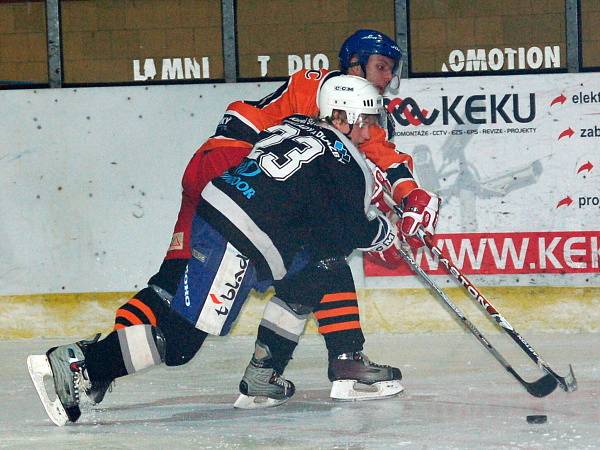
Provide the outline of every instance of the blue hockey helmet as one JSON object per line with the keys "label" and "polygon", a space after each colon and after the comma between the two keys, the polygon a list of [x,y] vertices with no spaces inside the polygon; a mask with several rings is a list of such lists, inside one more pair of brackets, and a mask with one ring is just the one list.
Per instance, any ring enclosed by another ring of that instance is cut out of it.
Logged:
{"label": "blue hockey helmet", "polygon": [[390,58],[394,60],[394,65],[393,72],[398,74],[398,70],[401,66],[402,58],[402,52],[394,40],[379,31],[368,29],[362,29],[357,31],[346,39],[342,45],[339,54],[340,70],[345,74],[351,66],[351,59],[355,54],[358,58],[358,62],[364,71],[370,55],[375,54],[379,54]]}

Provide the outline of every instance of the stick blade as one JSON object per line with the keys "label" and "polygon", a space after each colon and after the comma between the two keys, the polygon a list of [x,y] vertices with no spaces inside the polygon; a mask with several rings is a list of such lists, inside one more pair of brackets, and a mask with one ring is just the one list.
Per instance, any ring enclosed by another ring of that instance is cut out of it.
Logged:
{"label": "stick blade", "polygon": [[558,384],[557,380],[550,374],[546,374],[546,375],[539,379],[534,382],[528,383],[526,382],[524,385],[527,391],[532,395],[539,398],[544,397],[550,394],[557,388]]}
{"label": "stick blade", "polygon": [[564,377],[560,377],[559,383],[560,383],[562,389],[566,392],[572,392],[576,390],[578,386],[576,378],[574,374],[572,365],[570,363],[569,368],[569,373]]}

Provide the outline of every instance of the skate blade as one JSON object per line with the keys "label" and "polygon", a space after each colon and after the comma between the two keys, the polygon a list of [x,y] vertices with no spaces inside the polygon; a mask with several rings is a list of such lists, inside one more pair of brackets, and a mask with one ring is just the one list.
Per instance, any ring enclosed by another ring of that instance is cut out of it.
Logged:
{"label": "skate blade", "polygon": [[53,402],[49,397],[44,382],[44,378],[49,377],[54,377],[46,355],[30,355],[27,359],[27,364],[29,372],[35,388],[47,414],[52,421],[58,426],[63,426],[70,421],[66,411],[58,397]]}
{"label": "skate blade", "polygon": [[338,380],[333,382],[330,396],[333,400],[340,401],[354,401],[371,400],[387,398],[400,394],[404,389],[399,380],[384,381],[375,383],[371,385],[362,384],[354,380]]}
{"label": "skate blade", "polygon": [[278,406],[282,404],[287,402],[289,398],[279,400],[263,396],[248,396],[244,394],[240,394],[238,398],[235,402],[233,406],[237,409],[258,409]]}

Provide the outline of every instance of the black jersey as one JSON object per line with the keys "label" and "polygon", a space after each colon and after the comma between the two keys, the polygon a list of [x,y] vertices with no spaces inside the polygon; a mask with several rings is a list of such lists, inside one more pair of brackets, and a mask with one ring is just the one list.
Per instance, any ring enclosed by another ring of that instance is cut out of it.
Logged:
{"label": "black jersey", "polygon": [[258,141],[249,156],[239,165],[210,182],[203,191],[199,214],[216,228],[239,250],[256,259],[259,267],[266,264],[275,280],[282,278],[289,268],[294,257],[300,249],[307,248],[314,259],[345,255],[358,248],[369,250],[388,245],[393,236],[387,221],[372,211],[370,204],[372,189],[372,173],[366,161],[348,139],[332,127],[304,116],[295,115],[286,119],[280,124],[260,133]]}

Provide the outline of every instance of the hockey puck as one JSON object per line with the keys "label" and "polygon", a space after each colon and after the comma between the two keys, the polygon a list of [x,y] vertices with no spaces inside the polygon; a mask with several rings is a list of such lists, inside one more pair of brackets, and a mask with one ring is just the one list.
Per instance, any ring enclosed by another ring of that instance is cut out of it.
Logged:
{"label": "hockey puck", "polygon": [[526,418],[527,422],[531,424],[542,424],[547,422],[547,416],[545,415],[528,415]]}

